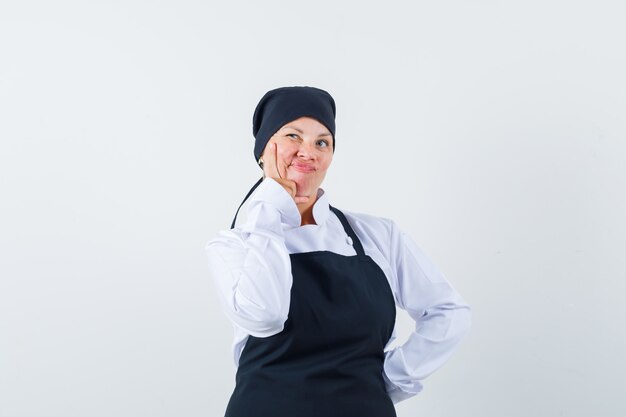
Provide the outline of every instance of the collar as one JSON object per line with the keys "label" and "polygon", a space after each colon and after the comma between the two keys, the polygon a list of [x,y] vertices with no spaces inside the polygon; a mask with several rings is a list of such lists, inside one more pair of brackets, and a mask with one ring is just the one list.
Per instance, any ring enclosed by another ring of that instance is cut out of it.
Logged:
{"label": "collar", "polygon": [[312,214],[315,221],[318,226],[322,224],[328,219],[330,209],[328,199],[325,190],[319,187],[317,192],[317,196],[316,201],[313,206]]}

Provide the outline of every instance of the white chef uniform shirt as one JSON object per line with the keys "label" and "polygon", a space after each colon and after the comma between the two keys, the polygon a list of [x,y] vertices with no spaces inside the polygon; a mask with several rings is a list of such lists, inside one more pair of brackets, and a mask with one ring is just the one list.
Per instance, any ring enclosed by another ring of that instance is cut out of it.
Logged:
{"label": "white chef uniform shirt", "polygon": [[[318,188],[318,196],[312,210],[316,224],[301,225],[301,217],[294,200],[280,184],[271,178],[265,178],[249,198],[246,223],[221,232],[205,245],[209,265],[223,310],[234,326],[233,356],[236,367],[248,336],[267,337],[281,332],[288,316],[292,281],[290,254],[323,250],[349,256],[357,254],[339,219],[330,211],[327,195],[322,188]],[[446,362],[470,327],[470,307],[455,290],[443,274],[413,241],[390,219],[346,211],[340,208],[361,241],[365,253],[380,266],[388,280],[397,306],[405,310],[415,322],[415,328],[405,343],[390,350],[386,349],[397,337],[395,328],[386,346],[383,376],[388,394],[395,404],[422,391],[422,380]]]}

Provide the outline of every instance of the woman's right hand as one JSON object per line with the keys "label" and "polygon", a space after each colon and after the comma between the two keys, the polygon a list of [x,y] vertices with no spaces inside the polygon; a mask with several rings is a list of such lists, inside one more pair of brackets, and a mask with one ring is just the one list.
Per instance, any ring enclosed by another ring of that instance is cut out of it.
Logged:
{"label": "woman's right hand", "polygon": [[295,181],[286,178],[286,174],[287,166],[281,161],[279,161],[276,142],[269,140],[267,147],[263,154],[263,166],[264,178],[268,177],[273,179],[283,186],[288,193],[289,193],[296,203],[305,203],[309,201],[309,196],[296,196],[297,190],[297,185]]}

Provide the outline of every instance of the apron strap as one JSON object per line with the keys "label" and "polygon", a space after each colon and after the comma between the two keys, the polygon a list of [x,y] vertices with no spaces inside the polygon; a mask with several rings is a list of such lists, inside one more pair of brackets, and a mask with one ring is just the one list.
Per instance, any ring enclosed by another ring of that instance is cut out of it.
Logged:
{"label": "apron strap", "polygon": [[238,213],[240,209],[244,203],[249,197],[256,188],[260,185],[264,178],[262,176],[252,187],[244,198],[239,207],[237,210],[231,225],[230,229],[234,228]]}
{"label": "apron strap", "polygon": [[338,209],[334,207],[329,205],[329,207],[337,216],[341,222],[346,232],[352,240],[353,246],[356,250],[357,254],[362,256],[365,255],[364,250],[360,241],[353,229],[349,224],[344,214]]}

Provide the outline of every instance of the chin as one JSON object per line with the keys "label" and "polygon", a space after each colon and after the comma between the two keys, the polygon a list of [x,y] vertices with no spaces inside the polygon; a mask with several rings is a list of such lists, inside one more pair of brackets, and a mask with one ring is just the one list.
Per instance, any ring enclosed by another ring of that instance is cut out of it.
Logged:
{"label": "chin", "polygon": [[320,184],[310,175],[302,173],[295,173],[290,175],[287,175],[287,179],[291,180],[295,182],[297,187],[297,196],[310,196],[315,193]]}
{"label": "chin", "polygon": [[317,189],[317,187],[315,187],[310,184],[302,184],[301,182],[297,181],[296,180],[297,188],[297,196],[309,196],[309,197],[313,196]]}

